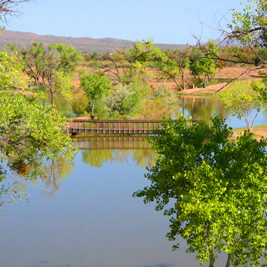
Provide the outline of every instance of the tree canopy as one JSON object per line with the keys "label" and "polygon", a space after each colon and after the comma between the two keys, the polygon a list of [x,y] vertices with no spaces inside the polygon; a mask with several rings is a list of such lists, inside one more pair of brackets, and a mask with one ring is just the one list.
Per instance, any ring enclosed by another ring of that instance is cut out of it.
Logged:
{"label": "tree canopy", "polygon": [[26,82],[26,78],[22,76],[22,72],[23,68],[22,62],[19,61],[16,56],[9,55],[7,52],[0,52],[0,90],[20,89],[25,88]]}
{"label": "tree canopy", "polygon": [[54,95],[58,94],[62,96],[67,99],[70,99],[72,94],[71,89],[72,84],[71,81],[71,76],[77,68],[78,63],[82,58],[80,52],[76,51],[74,47],[58,43],[52,44],[46,48],[43,43],[33,43],[33,46],[29,49],[23,48],[20,52],[24,66],[24,72],[33,80],[33,84],[38,87],[47,88],[50,94],[51,98],[51,102],[54,106]]}
{"label": "tree canopy", "polygon": [[[233,131],[225,125],[224,121],[217,117],[213,118],[212,125],[194,123],[184,117],[179,117],[178,120],[170,120],[163,123],[164,130],[154,132],[159,137],[149,139],[158,155],[155,165],[149,169],[146,178],[151,182],[150,186],[136,192],[135,196],[144,197],[144,203],[155,202],[157,211],[164,210],[164,214],[170,217],[170,231],[166,236],[173,242],[179,235],[187,241],[188,247],[187,252],[197,252],[197,258],[201,263],[208,262],[210,267],[214,265],[217,256],[222,252],[226,252],[228,256],[226,266],[250,265],[258,266],[261,258],[267,256],[264,250],[267,244],[266,233],[266,227],[267,157],[265,148],[266,142],[262,140],[258,142],[252,138],[252,134],[246,132],[234,141],[229,141]],[[177,249],[180,245],[176,242],[173,247]]]}
{"label": "tree canopy", "polygon": [[[233,115],[241,119],[243,117],[245,118],[248,131],[252,131],[258,114],[264,106],[264,101],[261,95],[261,89],[263,89],[264,84],[258,81],[254,82],[250,81],[235,81],[227,87],[225,91],[220,93],[220,98],[224,103],[226,108],[232,111]],[[256,109],[256,113],[251,123],[250,121],[249,114],[253,108]],[[266,86],[265,89],[266,92]]]}
{"label": "tree canopy", "polygon": [[94,116],[94,111],[96,102],[101,100],[108,92],[111,88],[111,81],[101,73],[99,72],[97,73],[93,73],[83,74],[80,78],[80,85],[82,89],[86,94],[88,98],[90,106],[91,106],[91,116]]}

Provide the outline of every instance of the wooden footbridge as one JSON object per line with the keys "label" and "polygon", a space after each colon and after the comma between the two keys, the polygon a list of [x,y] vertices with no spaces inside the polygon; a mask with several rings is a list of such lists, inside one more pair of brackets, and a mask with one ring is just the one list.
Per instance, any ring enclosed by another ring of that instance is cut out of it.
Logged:
{"label": "wooden footbridge", "polygon": [[137,134],[135,135],[144,134],[150,134],[156,129],[162,129],[161,120],[91,120],[79,119],[75,119],[70,121],[68,127],[66,131],[72,134],[86,133],[93,134]]}

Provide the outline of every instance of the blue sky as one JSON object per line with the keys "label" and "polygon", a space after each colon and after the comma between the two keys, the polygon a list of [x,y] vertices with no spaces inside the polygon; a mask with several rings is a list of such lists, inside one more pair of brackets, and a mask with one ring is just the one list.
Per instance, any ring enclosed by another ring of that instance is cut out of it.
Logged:
{"label": "blue sky", "polygon": [[202,36],[203,41],[210,39],[216,39],[219,35],[217,30],[220,24],[224,27],[230,20],[230,8],[240,9],[240,2],[245,0],[123,0],[37,0],[33,0],[19,8],[19,14],[15,17],[8,19],[8,24],[5,29],[30,32],[41,34],[48,34],[61,36],[101,38],[106,37],[133,40],[133,41],[151,38],[158,43],[187,43],[194,44],[195,40],[191,35]]}

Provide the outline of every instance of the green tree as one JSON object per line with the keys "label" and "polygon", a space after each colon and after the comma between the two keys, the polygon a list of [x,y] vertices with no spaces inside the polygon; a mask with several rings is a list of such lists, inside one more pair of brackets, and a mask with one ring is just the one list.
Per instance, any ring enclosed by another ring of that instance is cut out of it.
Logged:
{"label": "green tree", "polygon": [[22,72],[23,66],[20,61],[18,61],[17,57],[14,55],[10,55],[6,52],[0,52],[0,89],[3,90],[18,89],[22,89],[26,84],[26,79],[22,76]]}
{"label": "green tree", "polygon": [[266,78],[262,79],[262,81],[259,81],[259,80],[252,83],[252,89],[259,94],[260,100],[266,105],[267,105],[267,77],[266,72],[264,75]]}
{"label": "green tree", "polygon": [[[265,147],[266,143],[263,139],[259,142],[253,139],[252,135],[246,132],[236,140],[230,142],[228,138],[232,135],[231,129],[227,127],[221,119],[217,117],[213,118],[212,125],[194,123],[184,117],[179,117],[178,120],[170,120],[163,123],[163,130],[156,131],[158,138],[151,138],[150,140],[158,156],[154,165],[147,170],[146,178],[152,183],[143,189],[136,192],[133,196],[144,197],[144,203],[156,202],[156,211],[164,210],[164,215],[170,216],[170,231],[166,236],[173,242],[179,235],[187,241],[188,247],[187,252],[197,253],[196,258],[203,264],[209,261],[209,266],[213,267],[217,256],[224,251],[228,255],[226,266],[244,266],[259,266],[261,257],[266,257],[267,234],[266,230],[267,164],[267,157]],[[172,248],[179,248],[177,241]]]}
{"label": "green tree", "polygon": [[74,72],[77,68],[78,62],[82,59],[82,55],[71,46],[68,46],[63,44],[55,43],[51,45],[46,48],[44,44],[40,43],[33,43],[33,46],[29,49],[24,48],[20,52],[24,65],[24,70],[27,75],[32,79],[35,86],[43,88],[48,88],[49,93],[51,98],[52,105],[54,105],[54,100],[55,94],[58,94],[69,100],[72,94],[71,89],[72,84],[71,79]]}
{"label": "green tree", "polygon": [[66,125],[65,120],[51,105],[44,104],[39,100],[31,96],[25,96],[19,93],[12,93],[6,92],[0,94],[0,140],[1,162],[3,162],[7,157],[10,167],[17,170],[20,175],[27,169],[23,169],[26,165],[29,172],[34,170],[34,168],[29,168],[41,163],[44,158],[51,159],[62,156],[68,152],[64,149],[70,145],[70,141],[67,135],[63,134],[62,132]]}
{"label": "green tree", "polygon": [[197,77],[199,82],[205,82],[212,79],[216,73],[216,58],[219,54],[219,50],[214,42],[209,41],[207,45],[207,48],[194,48],[191,55],[190,60],[190,69],[193,76]]}
{"label": "green tree", "polygon": [[102,100],[104,96],[108,93],[112,86],[111,83],[110,79],[99,72],[95,73],[93,73],[83,74],[80,78],[80,85],[82,89],[86,94],[88,98],[91,109],[91,114],[92,118],[94,116],[94,112],[95,106],[97,102]]}
{"label": "green tree", "polygon": [[[137,62],[142,65],[145,70],[145,64],[149,65],[148,66],[160,71],[164,78],[174,81],[177,87],[181,90],[182,88],[177,79],[177,78],[181,77],[182,79],[183,88],[185,88],[185,70],[189,68],[189,60],[188,51],[170,50],[163,51],[159,47],[155,46],[152,40],[147,41],[143,40],[142,42],[136,42],[133,48],[130,49],[128,59],[129,57],[130,62]],[[143,74],[145,72],[143,69]]]}
{"label": "green tree", "polygon": [[[220,93],[220,99],[224,102],[226,109],[232,110],[233,115],[239,118],[244,117],[247,125],[248,132],[252,132],[257,116],[264,104],[261,94],[257,90],[252,88],[262,88],[260,82],[256,82],[252,83],[251,81],[236,81],[230,84],[226,90]],[[252,108],[256,109],[256,113],[251,123],[250,122],[249,114]],[[265,88],[266,91],[266,87]]]}
{"label": "green tree", "polygon": [[[188,54],[187,56],[187,51],[171,50],[161,50],[160,52],[156,53],[151,64],[152,66],[156,67],[156,69],[160,70],[163,75],[163,77],[167,78],[169,80],[173,80],[178,88],[181,90],[185,88],[186,87],[185,82],[185,70],[189,68],[189,62],[190,62]],[[182,82],[182,88],[177,78],[180,78],[181,76]]]}
{"label": "green tree", "polygon": [[[60,159],[64,157],[70,158],[72,154],[71,143],[69,137],[63,133],[65,126],[65,120],[51,105],[43,103],[43,101],[36,96],[29,96],[21,94],[21,92],[12,90],[15,88],[20,88],[24,86],[24,80],[22,70],[23,66],[18,55],[14,53],[10,55],[5,52],[1,52],[0,75],[0,113],[0,207],[6,202],[10,203],[16,198],[21,196],[25,188],[26,179],[34,181],[39,177],[45,178],[46,168],[45,160]],[[17,5],[28,1],[26,0],[4,0],[0,2],[0,21],[3,26],[3,17],[14,13]],[[12,172],[14,174],[12,178],[9,177]],[[21,177],[25,177],[22,181]]]}

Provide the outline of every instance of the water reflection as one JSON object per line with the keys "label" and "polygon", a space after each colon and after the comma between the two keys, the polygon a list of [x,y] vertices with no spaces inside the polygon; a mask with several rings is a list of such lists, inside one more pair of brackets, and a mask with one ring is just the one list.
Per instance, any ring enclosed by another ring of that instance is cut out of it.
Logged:
{"label": "water reflection", "polygon": [[[165,107],[164,112],[159,112],[158,114],[154,114],[146,115],[144,119],[160,119],[172,117],[175,118],[178,113],[182,113],[187,116],[191,116],[194,120],[198,120],[208,122],[213,115],[219,115],[226,119],[228,124],[233,128],[246,127],[244,120],[240,120],[235,118],[230,112],[224,109],[224,105],[222,101],[221,102],[216,94],[215,96],[180,96],[178,103],[173,103],[171,106]],[[72,109],[71,103],[61,98],[55,98],[57,109],[61,111],[65,115],[69,117],[73,117],[75,115]],[[262,110],[257,119],[255,125],[260,125],[266,123],[267,117],[267,113],[266,109]],[[254,112],[251,108],[251,118]]]}
{"label": "water reflection", "polygon": [[46,186],[42,189],[42,193],[48,195],[53,195],[55,192],[60,190],[60,184],[66,179],[68,175],[71,175],[74,166],[74,162],[66,158],[62,158],[58,159],[55,159],[50,161],[48,165],[48,167],[46,173],[41,179],[45,185]]}
{"label": "water reflection", "polygon": [[190,96],[184,96],[180,98],[180,110],[184,115],[189,116],[190,116],[195,120],[207,122],[210,121],[210,118],[215,115],[219,115],[225,118],[226,118],[230,115],[228,111],[226,111],[223,107],[223,102],[219,101],[217,97],[210,97]]}
{"label": "water reflection", "polygon": [[[60,190],[62,185],[66,180],[66,178],[72,174],[75,162],[67,158],[61,158],[40,162],[36,165],[26,166],[19,164],[5,167],[10,170],[7,178],[1,178],[0,195],[0,206],[13,202],[17,199],[27,197],[27,189],[30,184],[37,185],[43,195],[53,195]],[[82,161],[92,167],[96,167],[100,168],[107,163],[112,163],[129,164],[129,160],[141,168],[152,165],[155,158],[155,154],[150,144],[147,142],[145,137],[133,136],[115,136],[103,137],[95,136],[93,137],[82,137],[74,139],[75,144],[82,156]],[[31,171],[27,169],[31,167]]]}
{"label": "water reflection", "polygon": [[103,164],[109,162],[118,162],[122,164],[127,163],[129,158],[139,166],[139,167],[144,168],[145,166],[152,165],[154,161],[155,154],[150,144],[147,142],[145,137],[133,136],[114,136],[100,137],[95,136],[91,137],[83,137],[75,139],[76,145],[81,151],[82,155],[82,161],[92,167],[102,167]]}
{"label": "water reflection", "polygon": [[145,166],[153,162],[155,154],[143,137],[126,137],[95,137],[76,139],[76,145],[80,148],[75,159],[75,164],[65,160],[56,160],[46,163],[47,169],[46,175],[34,180],[29,180],[24,176],[16,176],[18,183],[17,190],[28,194],[29,202],[17,201],[15,205],[4,205],[6,216],[1,218],[0,225],[0,235],[5,242],[1,245],[0,266],[17,267],[42,266],[46,267],[65,266],[75,266],[142,267],[158,267],[181,266],[186,267],[199,266],[193,256],[185,253],[186,245],[182,240],[181,250],[172,253],[170,242],[164,237],[169,225],[168,218],[154,212],[154,208],[142,204],[139,200],[132,198],[132,193],[148,184],[144,178]]}

